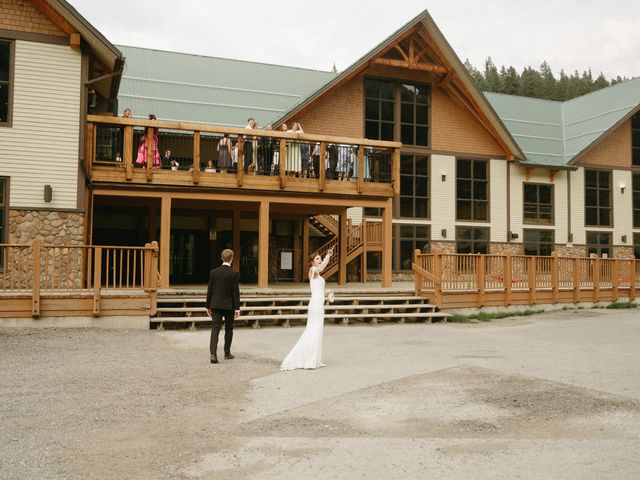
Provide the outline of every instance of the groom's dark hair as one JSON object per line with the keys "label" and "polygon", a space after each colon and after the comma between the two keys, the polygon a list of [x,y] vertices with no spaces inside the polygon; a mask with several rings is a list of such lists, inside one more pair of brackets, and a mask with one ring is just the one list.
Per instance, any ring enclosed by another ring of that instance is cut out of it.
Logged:
{"label": "groom's dark hair", "polygon": [[223,262],[228,263],[233,259],[234,254],[232,250],[230,249],[224,249],[221,253],[221,258]]}

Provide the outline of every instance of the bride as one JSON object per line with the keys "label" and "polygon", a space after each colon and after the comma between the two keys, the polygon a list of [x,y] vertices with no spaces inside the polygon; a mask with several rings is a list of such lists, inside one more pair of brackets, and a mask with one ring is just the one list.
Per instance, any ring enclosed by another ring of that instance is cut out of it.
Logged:
{"label": "bride", "polygon": [[284,360],[280,368],[282,370],[307,369],[314,369],[327,366],[321,362],[324,319],[325,280],[320,274],[326,267],[334,251],[330,249],[322,261],[319,254],[314,255],[309,272],[311,296],[308,306],[308,315],[307,324],[300,338]]}

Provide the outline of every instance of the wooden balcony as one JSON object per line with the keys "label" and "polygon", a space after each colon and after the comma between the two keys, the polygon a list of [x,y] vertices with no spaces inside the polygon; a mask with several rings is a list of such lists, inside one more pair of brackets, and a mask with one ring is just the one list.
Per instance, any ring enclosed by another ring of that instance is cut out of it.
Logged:
{"label": "wooden balcony", "polygon": [[[210,125],[152,120],[140,120],[92,115],[87,115],[86,170],[93,184],[170,187],[177,189],[232,189],[239,193],[246,191],[278,194],[278,192],[350,196],[384,200],[399,193],[399,167],[400,143],[266,130],[256,130]],[[220,152],[221,141],[225,135],[231,140],[231,155],[238,159],[235,165],[227,167]],[[158,158],[163,156],[170,149],[179,166],[158,165]],[[139,148],[144,143],[152,148]]]}
{"label": "wooden balcony", "polygon": [[507,255],[423,254],[417,249],[412,267],[415,273],[416,294],[425,296],[440,308],[475,308],[487,306],[525,305],[612,301],[623,299],[634,300],[640,287],[640,260],[561,257],[554,255],[546,257]]}

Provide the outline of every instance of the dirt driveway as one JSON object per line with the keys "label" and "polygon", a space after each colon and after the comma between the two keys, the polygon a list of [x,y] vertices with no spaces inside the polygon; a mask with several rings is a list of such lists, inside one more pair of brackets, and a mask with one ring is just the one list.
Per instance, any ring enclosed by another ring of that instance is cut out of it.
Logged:
{"label": "dirt driveway", "polygon": [[26,329],[0,329],[0,479],[134,478],[139,479],[287,479],[291,478],[472,479],[639,479],[640,465],[640,311],[578,310],[471,325],[433,324],[326,326],[324,358],[329,367],[314,371],[279,372],[277,367],[302,330],[298,328],[236,329],[234,359],[214,366],[208,363],[208,332]]}

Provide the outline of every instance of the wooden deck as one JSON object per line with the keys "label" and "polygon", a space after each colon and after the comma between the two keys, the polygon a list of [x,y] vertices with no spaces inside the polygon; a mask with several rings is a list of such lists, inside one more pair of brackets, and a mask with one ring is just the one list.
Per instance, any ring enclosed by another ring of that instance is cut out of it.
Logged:
{"label": "wooden deck", "polygon": [[635,299],[640,288],[640,260],[561,257],[554,255],[548,257],[497,255],[423,254],[416,250],[413,266],[416,294],[428,297],[432,303],[443,309],[452,308],[495,306],[615,301],[622,299]]}

